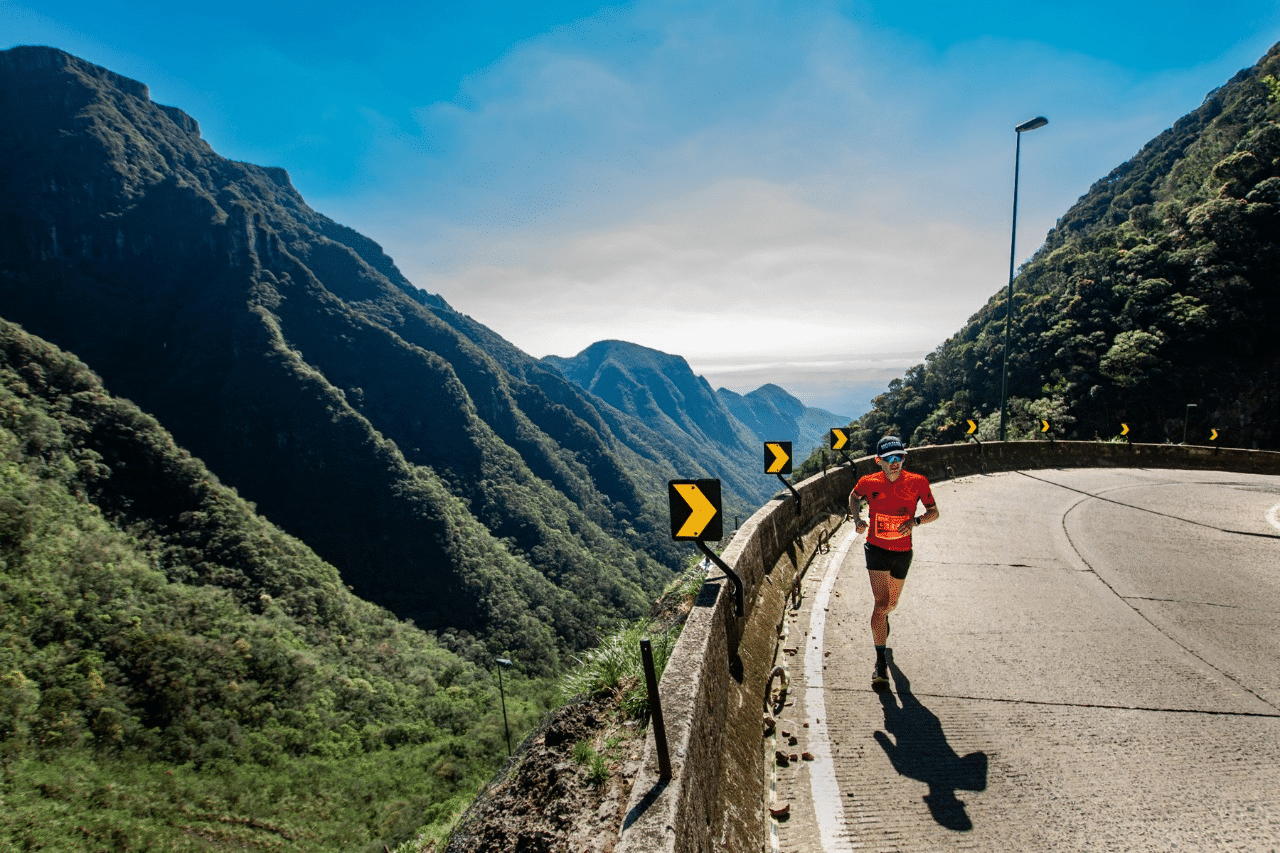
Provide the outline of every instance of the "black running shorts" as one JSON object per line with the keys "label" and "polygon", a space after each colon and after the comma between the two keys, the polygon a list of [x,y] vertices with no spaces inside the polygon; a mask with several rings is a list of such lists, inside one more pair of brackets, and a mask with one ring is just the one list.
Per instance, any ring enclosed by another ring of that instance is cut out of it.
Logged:
{"label": "black running shorts", "polygon": [[870,543],[864,543],[864,547],[867,569],[871,571],[888,571],[893,578],[901,580],[906,579],[912,560],[913,554],[911,550],[899,552],[886,550]]}

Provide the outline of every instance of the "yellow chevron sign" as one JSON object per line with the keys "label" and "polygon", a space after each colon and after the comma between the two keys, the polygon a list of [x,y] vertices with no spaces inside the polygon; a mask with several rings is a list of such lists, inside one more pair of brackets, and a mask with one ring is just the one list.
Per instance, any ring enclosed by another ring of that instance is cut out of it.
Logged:
{"label": "yellow chevron sign", "polygon": [[786,475],[792,472],[792,442],[787,442],[766,442],[764,456],[765,472],[771,474]]}
{"label": "yellow chevron sign", "polygon": [[718,541],[723,538],[723,521],[721,513],[721,492],[720,481],[716,479],[699,480],[669,481],[669,498],[672,539],[685,541],[700,540]]}
{"label": "yellow chevron sign", "polygon": [[1048,420],[1041,419],[1042,427],[1040,431],[1043,433],[1047,433],[1050,428],[1050,424]]}
{"label": "yellow chevron sign", "polygon": [[1122,429],[1120,433],[1121,436],[1126,436],[1129,432],[1129,427],[1127,423],[1121,423]]}
{"label": "yellow chevron sign", "polygon": [[842,428],[832,428],[830,432],[830,448],[833,450],[843,450],[848,443],[849,440],[847,431]]}
{"label": "yellow chevron sign", "polygon": [[1215,428],[1211,428],[1211,432],[1210,441],[1216,440],[1218,436],[1218,432]]}
{"label": "yellow chevron sign", "polygon": [[974,420],[970,419],[967,422],[969,426],[967,432],[966,430],[966,435],[971,435],[975,433],[978,428],[978,424]]}

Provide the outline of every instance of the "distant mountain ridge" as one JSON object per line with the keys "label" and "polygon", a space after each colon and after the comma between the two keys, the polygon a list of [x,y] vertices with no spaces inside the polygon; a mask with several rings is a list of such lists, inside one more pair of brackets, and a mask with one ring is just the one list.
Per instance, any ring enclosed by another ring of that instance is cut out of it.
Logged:
{"label": "distant mountain ridge", "polygon": [[762,502],[776,491],[777,480],[763,475],[763,443],[767,441],[791,441],[798,456],[823,442],[830,427],[846,425],[851,419],[809,407],[777,385],[767,385],[744,396],[723,388],[714,391],[704,378],[694,373],[685,358],[624,341],[608,340],[597,342],[573,357],[548,356],[542,360],[588,391],[618,409],[637,418],[674,442],[690,448],[735,489]]}
{"label": "distant mountain ridge", "polygon": [[810,407],[778,385],[770,383],[744,395],[722,388],[717,389],[717,395],[736,418],[749,427],[761,442],[783,440],[792,441],[797,456],[806,455],[814,448],[827,446],[831,428],[846,426],[853,419],[846,415],[838,415],[824,409]]}
{"label": "distant mountain ridge", "polygon": [[623,341],[609,340],[593,344],[573,358],[547,357],[543,359],[580,385],[615,407],[636,415],[652,425],[668,422],[680,431],[703,435],[709,440],[728,445],[749,439],[726,413],[706,380],[694,374],[684,358]]}
{"label": "distant mountain ridge", "polygon": [[705,380],[695,375],[683,358],[621,341],[603,341],[592,345],[573,358],[545,357],[543,361],[614,408],[646,424],[674,446],[685,448],[687,452],[706,462],[706,469],[739,493],[750,496],[758,505],[773,493],[762,473],[752,463],[756,455],[751,434],[727,412]]}

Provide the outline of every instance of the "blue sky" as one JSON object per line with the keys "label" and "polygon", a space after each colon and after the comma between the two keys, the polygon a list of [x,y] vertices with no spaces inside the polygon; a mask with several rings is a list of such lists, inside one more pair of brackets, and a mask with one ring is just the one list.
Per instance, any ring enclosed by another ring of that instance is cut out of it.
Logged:
{"label": "blue sky", "polygon": [[839,414],[860,415],[871,395],[958,329],[1007,279],[1016,123],[1041,114],[1051,123],[1023,138],[1017,255],[1023,261],[1079,195],[1280,40],[1280,4],[1269,2],[948,3],[649,0],[608,6],[584,2],[149,3],[0,2],[0,45],[51,44],[149,85],[153,99],[191,113],[216,151],[233,159],[284,167],[312,207],[380,242],[408,277],[535,355],[572,355],[593,341],[614,337],[682,355],[714,384],[744,392],[770,381]]}

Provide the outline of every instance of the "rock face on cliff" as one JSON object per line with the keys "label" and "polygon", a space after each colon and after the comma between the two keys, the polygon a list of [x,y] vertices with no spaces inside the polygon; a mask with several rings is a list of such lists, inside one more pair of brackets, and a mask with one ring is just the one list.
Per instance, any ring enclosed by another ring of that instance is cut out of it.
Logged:
{"label": "rock face on cliff", "polygon": [[85,360],[112,390],[158,417],[177,439],[264,513],[334,564],[355,590],[479,657],[499,648],[550,670],[565,650],[590,645],[602,626],[642,613],[682,558],[666,534],[665,478],[716,475],[705,463],[640,421],[600,400],[406,280],[377,244],[309,208],[281,169],[228,161],[201,139],[196,121],[177,109],[151,103],[146,87],[58,50],[23,46],[0,54],[0,314]]}

